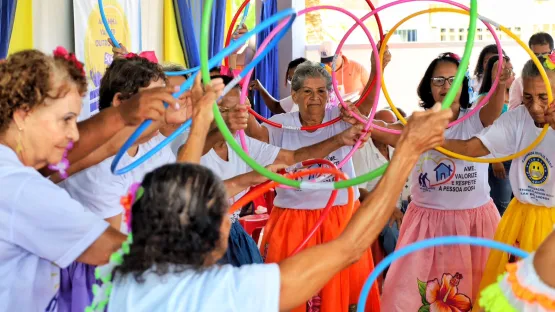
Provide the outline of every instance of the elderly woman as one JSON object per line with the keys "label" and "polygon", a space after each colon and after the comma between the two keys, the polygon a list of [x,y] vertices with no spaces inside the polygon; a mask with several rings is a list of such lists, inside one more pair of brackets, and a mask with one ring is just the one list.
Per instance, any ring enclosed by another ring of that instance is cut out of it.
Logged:
{"label": "elderly woman", "polygon": [[[231,222],[226,216],[229,207],[228,196],[221,180],[207,168],[189,164],[167,165],[147,174],[132,206],[131,223],[133,242],[123,258],[123,263],[115,269],[112,290],[108,304],[108,311],[189,311],[208,312],[217,311],[266,312],[289,311],[302,304],[302,310],[306,309],[305,302],[325,285],[328,280],[337,278],[337,274],[362,257],[383,227],[389,216],[408,175],[406,168],[414,165],[418,154],[442,142],[444,128],[451,115],[451,111],[415,113],[409,126],[411,135],[402,135],[390,166],[373,193],[361,206],[348,223],[343,224],[342,233],[325,243],[308,248],[294,256],[276,263],[245,265],[239,268],[228,265],[219,266],[215,263],[226,251]],[[345,301],[340,309],[324,310],[342,312],[349,311]],[[100,300],[97,311],[103,311]],[[108,295],[102,288],[99,295]]]}
{"label": "elderly woman", "polygon": [[[73,55],[59,49],[54,56],[48,56],[38,51],[30,50],[13,54],[4,62],[0,64],[0,156],[0,274],[0,298],[6,311],[57,311],[60,279],[60,270],[76,260],[86,264],[99,265],[107,263],[110,254],[119,248],[125,239],[124,235],[70,197],[67,192],[42,176],[37,170],[61,161],[70,142],[77,142],[82,131],[85,142],[76,145],[67,158],[79,160],[127,126],[136,126],[146,118],[158,120],[164,117],[163,100],[171,104],[176,100],[171,96],[172,88],[154,88],[133,97],[117,108],[109,108],[96,116],[78,125],[76,121],[81,109],[83,94],[86,90],[86,80],[82,65]],[[201,124],[210,124],[211,118],[198,119],[197,133],[201,128],[203,133],[195,136],[204,138],[208,129]],[[205,102],[205,116],[209,117],[210,107],[217,95],[213,94]]]}
{"label": "elderly woman", "polygon": [[[254,130],[249,127],[251,135],[262,141],[284,149],[293,150],[323,141],[348,129],[351,125],[342,121],[314,131],[303,131],[286,129],[289,127],[314,126],[327,122],[341,115],[338,107],[325,109],[332,86],[331,76],[321,64],[308,61],[298,66],[292,78],[292,86],[291,95],[293,100],[299,107],[299,111],[273,116],[271,120],[286,127],[278,128],[265,124]],[[262,254],[267,263],[278,262],[288,257],[302,242],[321,215],[331,193],[330,191],[298,190],[278,189],[273,209],[267,228],[272,230],[264,234],[261,249]],[[346,311],[355,304],[365,278],[374,266],[370,250],[367,250],[359,261],[333,278],[308,302],[308,306],[321,305],[322,311]],[[330,213],[306,247],[309,247],[328,242],[336,238],[343,230],[354,212],[347,207],[348,196],[346,190],[340,190]],[[351,147],[342,147],[329,154],[326,159],[336,164],[345,158],[350,151]],[[377,286],[373,286],[371,298],[368,306],[374,311],[379,311],[379,296]],[[355,177],[352,161],[350,160],[340,169],[349,177]],[[368,101],[360,108],[367,113],[373,102]],[[306,304],[295,308],[294,311],[305,311]],[[359,191],[355,189],[356,208],[358,204]],[[315,177],[304,177],[304,182]]]}
{"label": "elderly woman", "polygon": [[[555,182],[551,173],[555,150],[555,107],[549,103],[545,84],[534,62],[530,59],[524,66],[522,71],[524,104],[505,113],[487,129],[468,138],[464,139],[446,141],[445,147],[456,152],[466,154],[472,157],[481,157],[491,155],[495,157],[501,157],[513,154],[526,148],[537,138],[545,124],[549,124],[553,129],[549,129],[545,137],[534,149],[512,161],[509,177],[511,186],[515,197],[510,203],[498,226],[494,236],[494,240],[510,245],[515,245],[528,252],[535,251],[551,232],[555,223]],[[505,271],[507,263],[515,260],[506,253],[493,249],[489,255],[480,287],[483,288],[495,282],[500,274]],[[552,89],[555,85],[555,74],[550,57],[546,56],[539,59],[547,73]]]}
{"label": "elderly woman", "polygon": [[[421,240],[442,236],[459,235],[492,238],[500,218],[499,214],[489,194],[488,175],[488,165],[474,163],[447,157],[437,151],[431,150],[421,155],[416,167],[412,171],[411,203],[403,219],[397,249]],[[424,250],[407,256],[392,264],[385,280],[382,301],[383,310],[390,312],[418,311],[424,309],[447,309],[469,311],[478,292],[479,283],[484,271],[488,251],[482,248],[467,246],[442,246]],[[417,89],[421,107],[427,110],[432,109],[436,103],[442,102],[451,87],[460,64],[460,59],[456,54],[447,52],[441,54],[432,60],[424,74]],[[513,73],[509,63],[503,63],[504,69],[500,78],[500,87],[489,103],[478,112],[462,122],[446,130],[445,137],[455,139],[467,139],[478,133],[491,124],[500,116],[504,102],[504,85]],[[451,107],[452,114],[451,122],[463,117],[470,112],[470,95],[468,91],[468,79],[464,78],[462,86],[458,91]],[[373,131],[371,139],[394,147],[400,136],[380,131]],[[403,126],[399,123],[391,124],[373,121],[393,129],[402,130]],[[452,287],[448,297],[444,287]],[[494,80],[497,71],[491,73]]]}

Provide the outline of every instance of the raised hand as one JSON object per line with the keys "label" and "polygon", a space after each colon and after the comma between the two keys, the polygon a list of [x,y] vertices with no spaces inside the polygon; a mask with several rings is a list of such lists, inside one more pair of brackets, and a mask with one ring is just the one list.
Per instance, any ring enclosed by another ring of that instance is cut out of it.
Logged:
{"label": "raised hand", "polygon": [[[499,85],[500,84],[506,85],[511,83],[511,79],[514,80],[514,74],[512,62],[504,60],[502,68],[503,68],[501,74],[499,81]],[[497,60],[494,64],[492,71],[492,81],[496,80],[498,68],[499,65]]]}
{"label": "raised hand", "polygon": [[361,143],[361,147],[367,142],[370,137],[370,132],[364,132],[364,125],[359,123],[353,126],[339,134],[335,137],[339,140],[339,143],[345,146],[351,146],[355,145],[358,140],[362,137]]}
{"label": "raised hand", "polygon": [[397,151],[402,147],[400,146],[409,147],[413,153],[419,155],[430,149],[440,146],[444,141],[444,131],[453,115],[451,109],[441,110],[441,103],[436,103],[432,109],[424,112],[414,112],[408,121],[397,144]]}
{"label": "raised hand", "polygon": [[129,99],[124,101],[116,108],[127,126],[134,126],[138,125],[146,119],[157,121],[165,119],[166,109],[164,105],[164,102],[171,106],[178,108],[180,106],[177,100],[172,95],[173,93],[178,91],[180,87],[176,86],[177,87],[163,87],[148,89],[142,91],[134,95]]}
{"label": "raised hand", "polygon": [[[383,59],[381,62],[382,67],[382,71],[384,70],[391,60],[391,53],[388,46],[386,44],[386,49],[384,53]],[[372,72],[375,73],[376,71],[376,61],[373,53],[371,53],[371,60]],[[381,42],[378,42],[377,46],[378,48],[378,53],[381,48]]]}
{"label": "raised hand", "polygon": [[125,54],[126,55],[129,53],[127,49],[124,45],[120,43],[120,48],[115,47],[115,45],[110,38],[108,38],[108,42],[112,45],[112,51],[115,59],[116,58],[125,58]]}

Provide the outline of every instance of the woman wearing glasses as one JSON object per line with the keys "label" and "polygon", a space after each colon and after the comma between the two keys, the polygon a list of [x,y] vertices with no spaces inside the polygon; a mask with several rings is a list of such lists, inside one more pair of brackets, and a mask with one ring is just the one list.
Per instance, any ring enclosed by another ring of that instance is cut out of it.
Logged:
{"label": "woman wearing glasses", "polygon": [[[460,235],[489,238],[493,238],[500,216],[490,196],[488,181],[488,164],[472,163],[448,157],[432,149],[422,155],[411,173],[413,183],[411,191],[412,200],[404,217],[397,248],[425,239],[444,236]],[[461,246],[442,246],[423,250],[404,257],[393,264],[385,280],[382,301],[382,311],[469,311],[477,292],[488,253],[488,249],[459,245]],[[443,53],[432,61],[425,73],[417,89],[421,107],[427,110],[433,108],[435,103],[443,101],[452,84],[461,59],[453,53]],[[491,124],[501,113],[504,101],[491,101],[478,112],[462,122],[446,130],[445,138],[470,138]],[[470,112],[470,101],[469,78],[465,77],[462,87],[458,92],[452,105],[453,117],[451,121],[461,118]],[[372,134],[372,139],[393,146],[397,144],[399,136],[375,130]],[[374,123],[393,129],[403,130],[401,123],[391,124],[375,121]]]}

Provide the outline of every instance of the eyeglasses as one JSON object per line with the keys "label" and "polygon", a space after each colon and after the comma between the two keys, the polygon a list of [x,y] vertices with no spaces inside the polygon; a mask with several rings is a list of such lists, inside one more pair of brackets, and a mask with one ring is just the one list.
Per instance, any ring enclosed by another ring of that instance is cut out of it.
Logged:
{"label": "eyeglasses", "polygon": [[458,61],[462,60],[461,59],[460,56],[454,53],[450,52],[445,52],[447,53],[442,53],[438,55],[437,59],[452,58],[457,60]]}
{"label": "eyeglasses", "polygon": [[539,58],[540,57],[546,57],[550,55],[553,51],[549,52],[543,53],[535,53],[535,56]]}
{"label": "eyeglasses", "polygon": [[450,77],[435,77],[431,78],[432,84],[435,86],[440,87],[444,86],[447,81],[450,84],[448,85],[452,85],[455,78],[456,77],[452,76]]}

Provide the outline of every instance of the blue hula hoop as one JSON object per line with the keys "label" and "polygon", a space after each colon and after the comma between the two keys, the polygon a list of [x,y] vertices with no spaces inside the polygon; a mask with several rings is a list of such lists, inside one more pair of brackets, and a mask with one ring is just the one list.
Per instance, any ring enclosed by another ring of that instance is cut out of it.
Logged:
{"label": "blue hula hoop", "polygon": [[[222,97],[234,87],[240,81],[239,77],[243,76],[255,67],[277,44],[285,35],[291,27],[297,15],[294,9],[290,8],[279,12],[273,16],[263,21],[253,29],[237,40],[233,42],[227,47],[222,50],[209,60],[209,66],[213,67],[222,62],[225,57],[232,53],[240,47],[253,35],[258,33],[284,18],[289,17],[288,23],[276,36],[265,50],[255,59],[248,64],[234,80],[232,83],[225,87]],[[140,125],[124,144],[115,156],[111,165],[111,170],[113,174],[118,175],[124,174],[134,169],[155,154],[188,129],[193,121],[189,119],[169,136],[152,149],[135,161],[124,168],[116,169],[118,164],[126,151],[135,143],[140,136],[151,124],[153,120],[146,120]],[[193,75],[182,84],[179,91],[173,95],[176,99],[187,90],[191,88],[199,71],[196,71]],[[169,106],[165,103],[165,107]]]}
{"label": "blue hula hoop", "polygon": [[101,17],[103,23],[107,33],[112,42],[115,46],[117,48],[121,48],[121,46],[115,37],[109,26],[109,24],[106,17],[102,0],[98,0],[98,4]]}
{"label": "blue hula hoop", "polygon": [[526,258],[528,253],[518,248],[501,243],[492,240],[481,238],[465,236],[445,236],[419,241],[396,251],[385,258],[376,266],[366,281],[362,289],[360,294],[357,308],[357,312],[364,312],[367,299],[371,288],[373,284],[382,272],[393,262],[403,257],[404,256],[426,248],[443,245],[455,245],[466,244],[476,246],[486,247],[503,251],[514,255],[521,258]]}

